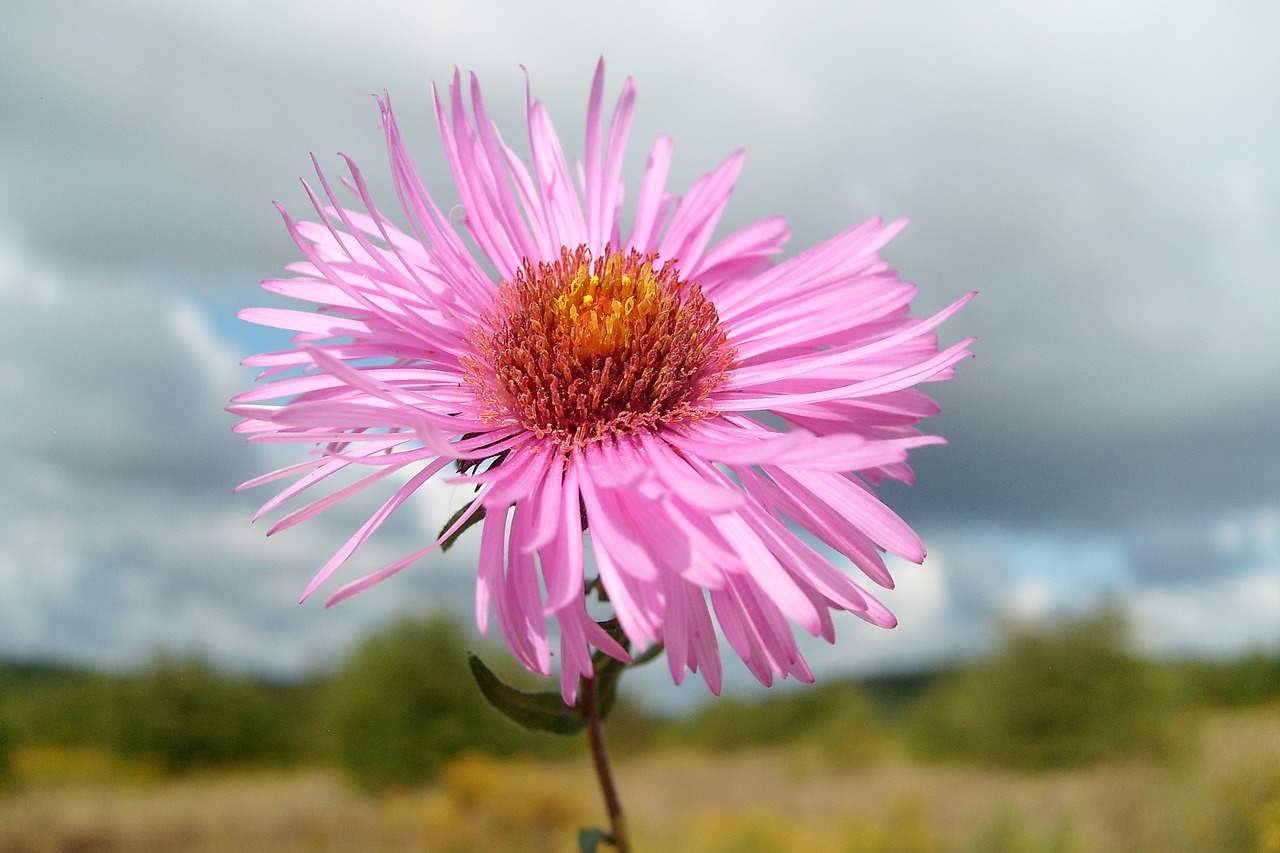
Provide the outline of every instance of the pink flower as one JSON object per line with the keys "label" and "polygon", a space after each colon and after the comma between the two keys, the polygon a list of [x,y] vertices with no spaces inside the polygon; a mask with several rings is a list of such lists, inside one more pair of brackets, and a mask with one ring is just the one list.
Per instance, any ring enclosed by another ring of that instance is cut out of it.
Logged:
{"label": "pink flower", "polygon": [[[543,105],[526,100],[531,163],[523,163],[490,125],[474,76],[469,116],[457,74],[445,102],[436,94],[436,114],[471,248],[427,189],[406,152],[388,100],[379,102],[406,233],[376,208],[354,163],[348,185],[364,210],[342,207],[322,173],[312,196],[319,222],[284,221],[306,260],[288,267],[296,277],[265,281],[265,289],[322,306],[317,310],[247,309],[241,318],[295,331],[296,348],[248,358],[268,381],[234,399],[239,431],[254,440],[320,445],[313,458],[255,479],[241,488],[297,475],[259,516],[344,471],[368,472],[284,516],[269,532],[281,531],[397,474],[390,498],[321,569],[302,597],[312,594],[417,489],[455,464],[478,498],[453,529],[484,507],[475,609],[483,631],[492,610],[510,651],[530,670],[549,675],[556,622],[563,698],[572,703],[579,677],[592,675],[591,646],[624,660],[628,654],[587,615],[588,584],[601,586],[625,635],[637,648],[663,642],[674,681],[698,671],[717,694],[722,674],[716,627],[762,684],[787,676],[812,681],[791,627],[834,641],[832,610],[846,610],[877,626],[894,626],[893,614],[814,547],[823,541],[880,586],[891,587],[881,550],[918,562],[926,555],[920,539],[869,488],[887,477],[910,482],[909,449],[943,441],[914,427],[938,408],[913,385],[949,378],[971,339],[940,351],[932,330],[970,297],[925,320],[908,315],[914,290],[878,254],[904,224],[869,220],[777,265],[771,261],[789,234],[783,220],[770,217],[711,243],[744,157],[737,152],[678,197],[664,187],[673,146],[658,137],[640,181],[630,227],[623,229],[623,155],[634,108],[635,86],[628,80],[606,129],[601,63],[588,102],[585,161],[571,170]],[[440,545],[439,540],[336,591],[332,604],[396,574]]]}

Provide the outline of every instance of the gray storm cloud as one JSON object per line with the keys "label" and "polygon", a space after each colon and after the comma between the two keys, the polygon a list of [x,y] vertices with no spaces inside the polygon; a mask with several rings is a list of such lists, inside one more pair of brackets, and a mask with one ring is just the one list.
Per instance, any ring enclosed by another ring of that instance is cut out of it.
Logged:
{"label": "gray storm cloud", "polygon": [[[90,8],[67,2],[13,3],[0,30],[0,406],[14,460],[0,478],[9,534],[0,552],[3,611],[0,648],[88,650],[122,629],[119,613],[149,613],[125,645],[163,642],[166,609],[236,661],[263,661],[253,645],[292,631],[291,660],[327,625],[368,624],[386,605],[352,603],[347,616],[292,606],[283,617],[262,601],[299,588],[345,533],[267,543],[247,519],[254,499],[226,497],[233,484],[263,469],[264,455],[228,434],[227,396],[252,378],[233,363],[253,350],[286,343],[228,321],[234,309],[263,301],[254,285],[296,257],[270,201],[305,219],[307,203],[294,178],[310,173],[309,151],[336,177],[340,150],[356,158],[384,206],[393,207],[373,93],[388,89],[432,189],[447,186],[430,111],[430,81],[446,85],[456,67],[479,72],[489,111],[519,149],[526,67],[534,95],[547,101],[568,150],[578,152],[587,86],[597,56],[606,55],[611,92],[632,74],[640,90],[628,169],[633,185],[652,137],[666,132],[676,141],[672,185],[683,186],[740,146],[749,157],[723,228],[779,213],[791,222],[795,252],[873,214],[914,220],[887,252],[906,278],[921,284],[920,311],[939,308],[973,288],[981,295],[942,331],[954,339],[977,333],[976,355],[938,395],[945,413],[929,426],[952,442],[917,454],[918,485],[887,490],[889,501],[928,534],[930,526],[1117,536],[1126,542],[1140,583],[1210,578],[1241,561],[1215,539],[1232,518],[1269,517],[1280,501],[1280,349],[1273,345],[1280,304],[1280,62],[1280,7],[1265,3],[1080,3],[1061,7],[1009,2],[935,4],[928,15],[897,5],[815,4],[780,14],[772,4],[652,4],[642,17],[624,5],[428,4],[373,2],[356,14],[337,6],[237,2],[188,6],[139,1]],[[467,597],[465,556],[405,584]],[[929,587],[914,586],[904,599],[955,586],[980,565],[959,546]],[[388,531],[387,555],[434,524],[425,510]],[[968,615],[988,605],[951,595],[956,638],[982,633]],[[1183,599],[1165,597],[1143,612],[1177,614]],[[1280,566],[1275,550],[1263,548],[1247,568]]]}

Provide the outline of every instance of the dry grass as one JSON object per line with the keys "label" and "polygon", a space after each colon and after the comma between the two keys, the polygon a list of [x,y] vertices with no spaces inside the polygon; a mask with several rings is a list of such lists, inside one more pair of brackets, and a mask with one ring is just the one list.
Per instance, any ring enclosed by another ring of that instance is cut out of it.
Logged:
{"label": "dry grass", "polygon": [[377,805],[355,796],[331,773],[301,773],[284,775],[252,775],[184,780],[160,785],[80,785],[32,790],[8,797],[0,808],[0,849],[6,853],[85,853],[101,851],[209,851],[254,850],[309,851],[379,849],[362,844],[370,828],[377,826]]}
{"label": "dry grass", "polygon": [[[1212,717],[1183,755],[1162,766],[1133,764],[1067,772],[1023,774],[949,765],[929,766],[896,760],[865,767],[841,768],[810,752],[760,752],[720,756],[666,752],[623,764],[619,780],[642,851],[672,853],[823,853],[1093,853],[1163,851],[1170,853],[1280,853],[1280,708]],[[61,781],[50,779],[44,756],[45,777],[0,796],[0,851],[87,853],[91,851],[517,851],[572,851],[576,827],[599,819],[597,793],[585,762],[543,766],[470,757],[454,763],[435,787],[370,798],[358,795],[328,770],[212,776],[162,783],[141,773],[128,781],[75,777]]]}

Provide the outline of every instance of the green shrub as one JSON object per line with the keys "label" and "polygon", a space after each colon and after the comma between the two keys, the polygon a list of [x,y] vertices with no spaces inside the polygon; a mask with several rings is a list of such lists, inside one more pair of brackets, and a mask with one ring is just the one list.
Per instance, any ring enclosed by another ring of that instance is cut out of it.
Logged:
{"label": "green shrub", "polygon": [[110,747],[113,743],[119,677],[110,677],[88,672],[70,672],[36,683],[17,686],[9,693],[9,715],[17,730],[15,735],[22,745],[38,744],[45,745]]}
{"label": "green shrub", "polygon": [[674,724],[666,734],[663,741],[699,747],[713,751],[728,751],[740,748],[787,744],[813,746],[836,760],[867,760],[879,752],[883,733],[875,709],[863,690],[855,684],[847,682],[821,686],[803,686],[756,702],[724,697],[709,702],[687,722]]}
{"label": "green shrub", "polygon": [[9,780],[12,770],[12,755],[17,739],[16,727],[12,719],[9,704],[6,700],[6,693],[3,682],[0,682],[0,786]]}
{"label": "green shrub", "polygon": [[1255,650],[1233,660],[1221,661],[1186,661],[1178,667],[1193,699],[1203,704],[1215,707],[1236,708],[1273,702],[1280,699],[1280,654]]}
{"label": "green shrub", "polygon": [[913,729],[913,744],[924,757],[959,757],[1018,767],[1063,766],[1157,754],[1169,746],[1173,702],[1171,688],[1154,667],[1128,652],[1123,620],[1111,611],[1047,628],[1013,627],[1007,631],[1004,649],[991,660],[961,672],[923,698]]}
{"label": "green shrub", "polygon": [[337,760],[361,786],[376,789],[431,780],[449,760],[469,750],[505,755],[537,743],[535,736],[517,729],[488,706],[473,680],[466,658],[467,649],[457,625],[445,617],[424,620],[405,619],[369,638],[356,650],[326,689],[323,714],[328,742]]}
{"label": "green shrub", "polygon": [[181,772],[196,768],[248,762],[278,762],[291,756],[290,728],[298,722],[284,707],[285,703],[261,683],[217,672],[199,658],[175,659],[160,657],[142,672],[124,677],[115,685],[115,712],[112,724],[112,745],[120,755],[158,759],[168,771]]}

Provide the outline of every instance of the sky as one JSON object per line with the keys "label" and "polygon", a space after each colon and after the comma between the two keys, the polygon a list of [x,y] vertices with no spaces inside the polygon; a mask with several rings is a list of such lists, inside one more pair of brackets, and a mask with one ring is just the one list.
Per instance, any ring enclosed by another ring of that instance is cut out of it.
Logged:
{"label": "sky", "polygon": [[[1280,57],[1280,7],[1268,0],[870,3],[655,2],[420,2],[312,3],[11,0],[0,14],[0,422],[7,440],[0,467],[0,655],[129,667],[162,649],[198,651],[229,667],[289,676],[333,666],[361,635],[403,612],[470,611],[476,546],[469,542],[333,609],[296,600],[313,573],[369,512],[366,502],[271,538],[249,518],[270,490],[232,494],[238,482],[302,457],[302,449],[250,447],[232,435],[227,400],[254,381],[242,357],[287,346],[285,335],[235,320],[239,308],[275,303],[256,286],[296,257],[272,201],[304,216],[311,154],[336,175],[341,151],[357,160],[384,208],[394,207],[374,93],[390,91],[406,139],[434,192],[451,194],[430,109],[431,83],[446,86],[456,68],[479,75],[490,113],[509,141],[521,138],[525,80],[548,107],[571,156],[579,156],[590,75],[603,55],[611,98],[631,75],[639,96],[626,175],[635,187],[651,139],[664,132],[676,143],[670,186],[683,187],[741,147],[748,156],[721,233],[773,214],[789,219],[791,255],[871,216],[912,220],[885,254],[919,290],[917,314],[939,309],[973,289],[981,295],[942,328],[944,343],[979,336],[955,380],[928,388],[945,410],[926,427],[950,441],[914,454],[917,482],[882,494],[923,536],[931,554],[922,567],[893,563],[899,586],[882,596],[901,621],[891,632],[839,619],[836,646],[806,645],[819,677],[917,668],[982,652],[1003,620],[1072,615],[1106,603],[1127,611],[1138,647],[1153,654],[1229,655],[1280,644]],[[426,490],[343,575],[348,579],[418,547],[465,498],[443,486]]]}

